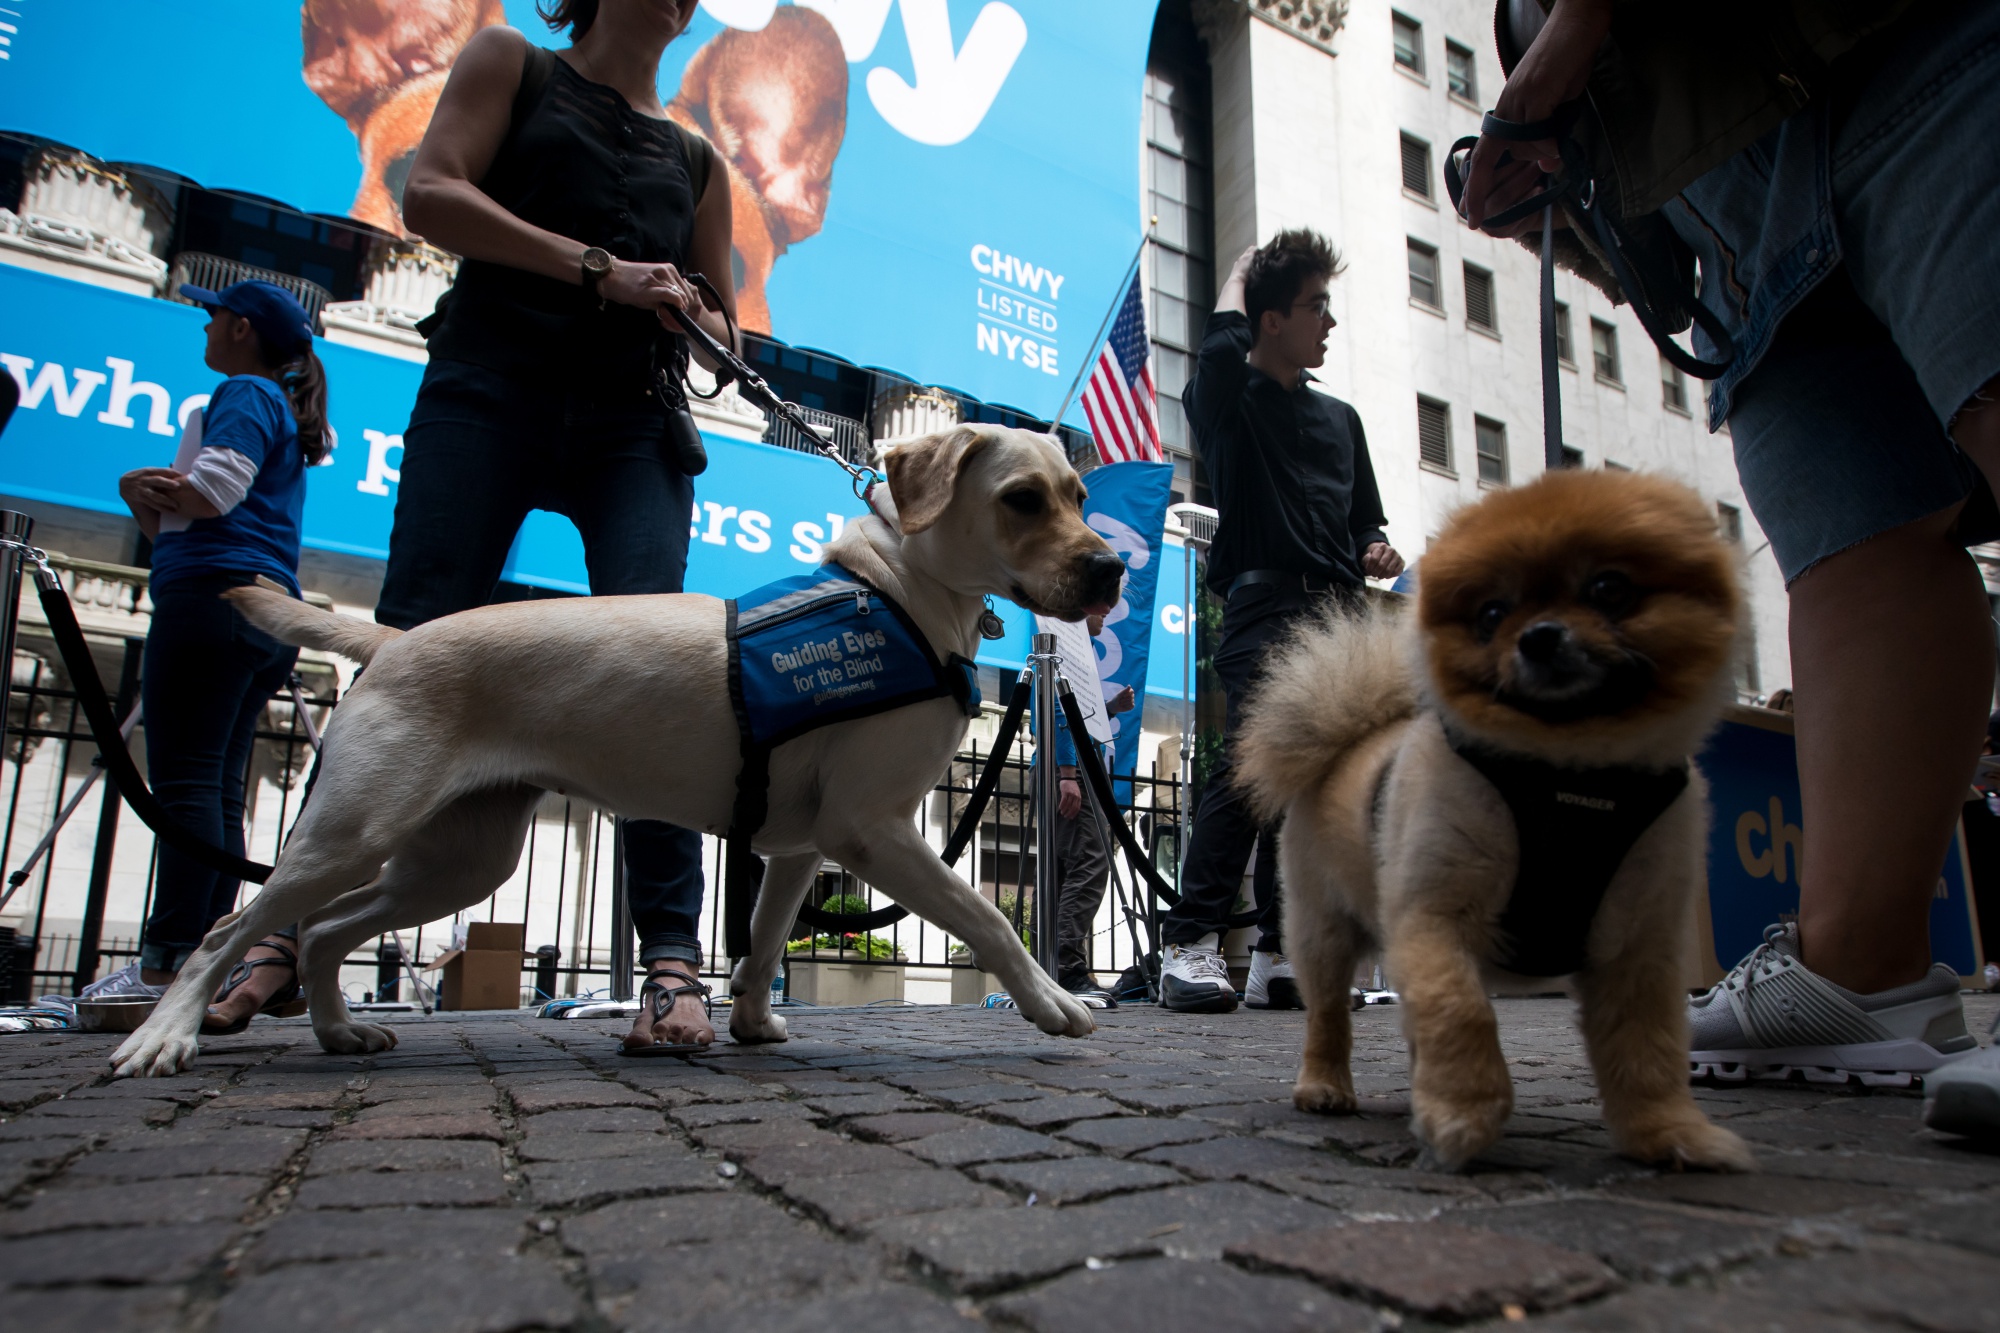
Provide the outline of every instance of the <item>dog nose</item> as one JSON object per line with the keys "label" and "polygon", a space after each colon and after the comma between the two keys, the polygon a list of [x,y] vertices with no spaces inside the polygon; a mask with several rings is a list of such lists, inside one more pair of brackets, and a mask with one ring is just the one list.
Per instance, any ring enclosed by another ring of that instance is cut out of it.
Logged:
{"label": "dog nose", "polygon": [[1531,625],[1517,637],[1517,651],[1524,660],[1539,664],[1551,663],[1566,645],[1569,635],[1567,626],[1555,621],[1542,621]]}
{"label": "dog nose", "polygon": [[1115,594],[1125,571],[1124,563],[1114,554],[1101,552],[1093,554],[1086,559],[1084,573],[1091,590],[1106,593],[1102,600],[1110,600]]}

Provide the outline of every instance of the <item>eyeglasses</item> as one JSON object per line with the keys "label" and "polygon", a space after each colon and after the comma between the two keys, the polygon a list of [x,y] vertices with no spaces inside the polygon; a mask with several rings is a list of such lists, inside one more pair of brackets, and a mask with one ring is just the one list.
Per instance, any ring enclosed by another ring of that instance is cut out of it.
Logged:
{"label": "eyeglasses", "polygon": [[1291,308],[1295,310],[1302,309],[1309,311],[1318,317],[1325,318],[1329,317],[1330,299],[1329,294],[1323,293],[1309,300],[1294,302]]}

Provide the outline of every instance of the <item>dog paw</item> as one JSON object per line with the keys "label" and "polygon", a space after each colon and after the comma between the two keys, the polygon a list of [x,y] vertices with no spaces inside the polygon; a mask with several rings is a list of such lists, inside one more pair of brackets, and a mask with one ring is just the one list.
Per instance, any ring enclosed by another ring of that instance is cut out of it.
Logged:
{"label": "dog paw", "polygon": [[149,1032],[143,1027],[124,1042],[111,1057],[114,1078],[151,1077],[168,1077],[191,1068],[198,1050],[198,1039],[191,1037]]}
{"label": "dog paw", "polygon": [[788,1024],[783,1017],[767,1012],[759,1016],[750,1014],[746,1009],[733,1007],[728,1029],[732,1040],[740,1044],[759,1044],[785,1042],[788,1038]]}
{"label": "dog paw", "polygon": [[1308,1081],[1302,1078],[1292,1091],[1295,1108],[1310,1113],[1332,1115],[1354,1114],[1358,1104],[1351,1087],[1343,1087],[1331,1082]]}
{"label": "dog paw", "polygon": [[1032,999],[1021,1003],[1021,1011],[1042,1031],[1050,1035],[1081,1038],[1097,1030],[1090,1010],[1068,993],[1051,985]]}
{"label": "dog paw", "polygon": [[1413,1129],[1425,1149],[1418,1162],[1422,1169],[1451,1172],[1459,1171],[1501,1138],[1505,1123],[1511,1113],[1511,1098],[1475,1099],[1454,1102],[1419,1096],[1413,1100]]}
{"label": "dog paw", "polygon": [[1636,1159],[1677,1168],[1749,1173],[1759,1170],[1754,1155],[1745,1141],[1733,1132],[1698,1117],[1690,1121],[1661,1126],[1646,1133],[1626,1136],[1623,1152]]}
{"label": "dog paw", "polygon": [[354,1022],[344,1022],[316,1029],[315,1034],[323,1050],[333,1054],[371,1054],[390,1049],[397,1045],[398,1039],[393,1029],[383,1026]]}

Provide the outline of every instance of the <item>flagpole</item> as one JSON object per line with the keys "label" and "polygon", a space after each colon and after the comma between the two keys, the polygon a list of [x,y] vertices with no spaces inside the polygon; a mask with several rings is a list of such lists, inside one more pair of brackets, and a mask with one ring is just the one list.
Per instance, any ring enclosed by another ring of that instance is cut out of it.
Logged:
{"label": "flagpole", "polygon": [[1086,375],[1095,364],[1107,330],[1115,318],[1124,301],[1126,293],[1137,271],[1150,235],[1150,227],[1157,224],[1157,216],[1152,216],[1142,235],[1138,246],[1114,292],[1114,297],[1065,395],[1057,412],[1051,420],[1051,433],[1059,432],[1062,420]]}

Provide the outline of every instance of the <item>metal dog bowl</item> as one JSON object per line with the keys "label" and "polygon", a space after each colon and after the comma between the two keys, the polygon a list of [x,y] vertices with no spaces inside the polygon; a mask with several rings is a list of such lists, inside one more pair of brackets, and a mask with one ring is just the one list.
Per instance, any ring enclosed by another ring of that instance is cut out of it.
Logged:
{"label": "metal dog bowl", "polygon": [[80,1000],[76,1004],[77,1027],[80,1032],[131,1032],[139,1028],[155,1009],[158,1000],[149,998],[109,998]]}

